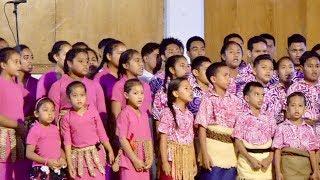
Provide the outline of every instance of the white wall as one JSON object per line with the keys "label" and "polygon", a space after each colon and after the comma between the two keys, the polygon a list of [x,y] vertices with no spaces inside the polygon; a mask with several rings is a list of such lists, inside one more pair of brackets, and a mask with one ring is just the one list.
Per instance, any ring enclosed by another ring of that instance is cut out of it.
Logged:
{"label": "white wall", "polygon": [[180,39],[185,46],[187,41],[190,37],[197,35],[204,38],[204,0],[165,0],[164,11],[165,11],[164,16],[165,14],[164,21],[164,37],[174,37]]}

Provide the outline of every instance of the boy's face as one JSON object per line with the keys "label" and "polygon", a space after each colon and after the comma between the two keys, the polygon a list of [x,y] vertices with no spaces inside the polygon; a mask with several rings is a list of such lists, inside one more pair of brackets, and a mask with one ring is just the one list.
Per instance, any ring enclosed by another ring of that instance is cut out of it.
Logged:
{"label": "boy's face", "polygon": [[266,84],[271,80],[273,73],[273,63],[269,60],[263,60],[258,64],[254,67],[253,75],[254,74],[256,78],[256,79],[260,81],[265,84]]}
{"label": "boy's face", "polygon": [[217,86],[222,89],[227,90],[228,86],[229,88],[230,82],[230,71],[229,67],[225,66],[224,66],[222,67],[221,67],[217,70],[216,75],[212,76],[211,79],[211,80],[215,86]]}
{"label": "boy's face", "polygon": [[207,86],[209,83],[209,81],[206,76],[206,72],[207,68],[212,64],[209,62],[203,62],[199,68],[198,69],[194,69],[192,72],[193,74],[196,78],[196,79],[202,83],[206,84]]}
{"label": "boy's face", "polygon": [[320,62],[318,58],[314,57],[307,59],[305,63],[303,68],[304,72],[304,75],[306,80],[311,82],[315,82],[319,80],[318,79],[320,74]]}
{"label": "boy's face", "polygon": [[179,46],[175,44],[169,44],[166,48],[164,56],[162,55],[163,60],[165,60],[165,61],[170,57],[174,55],[182,55],[181,50]]}
{"label": "boy's face", "polygon": [[293,77],[294,70],[294,66],[291,60],[290,59],[286,59],[284,60],[279,64],[278,71],[280,81],[287,83],[287,82],[291,82]]}
{"label": "boy's face", "polygon": [[150,69],[154,69],[156,67],[157,63],[157,58],[159,53],[159,49],[155,49],[153,52],[143,57],[144,61],[144,63],[145,67],[149,67]]}
{"label": "boy's face", "polygon": [[239,67],[240,64],[242,60],[242,53],[241,49],[238,45],[234,44],[231,44],[226,50],[224,54],[223,53],[222,58],[230,68],[235,68]]}
{"label": "boy's face", "polygon": [[269,39],[265,39],[267,43],[267,50],[269,55],[274,59],[275,59],[275,54],[276,48],[274,43],[273,40]]}
{"label": "boy's face", "polygon": [[265,92],[264,94],[264,88],[258,87],[251,87],[250,90],[246,96],[245,94],[245,99],[248,104],[256,109],[261,109],[261,108],[263,104]]}
{"label": "boy's face", "polygon": [[254,59],[260,55],[265,54],[267,54],[267,45],[263,42],[259,42],[254,44],[253,43],[253,47],[252,51],[249,51],[248,55],[250,59],[250,62],[253,62]]}
{"label": "boy's face", "polygon": [[306,50],[306,45],[302,42],[297,42],[295,43],[291,43],[291,44],[288,48],[288,54],[291,59],[295,65],[300,65],[300,63],[299,59]]}
{"label": "boy's face", "polygon": [[292,98],[291,96],[289,103],[287,107],[287,113],[290,119],[292,120],[296,120],[301,118],[305,112],[306,108],[305,101],[304,103],[304,98],[299,96],[293,96]]}
{"label": "boy's face", "polygon": [[189,58],[190,56],[191,61],[192,60],[199,56],[204,56],[205,54],[205,46],[203,42],[199,41],[193,41],[190,46],[190,48],[188,52],[187,51]]}

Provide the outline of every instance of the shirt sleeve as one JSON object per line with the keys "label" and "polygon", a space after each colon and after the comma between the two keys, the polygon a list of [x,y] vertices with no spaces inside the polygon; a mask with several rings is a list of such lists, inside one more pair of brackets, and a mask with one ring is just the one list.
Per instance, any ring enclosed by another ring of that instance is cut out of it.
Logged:
{"label": "shirt sleeve", "polygon": [[39,137],[39,133],[37,129],[37,126],[35,126],[31,128],[27,136],[26,144],[32,145],[36,146],[38,143]]}
{"label": "shirt sleeve", "polygon": [[41,77],[38,82],[37,86],[36,95],[36,99],[38,99],[45,96],[46,94],[46,89],[44,83],[45,76],[41,76]]}
{"label": "shirt sleeve", "polygon": [[60,105],[61,100],[60,93],[60,82],[58,81],[52,85],[49,91],[48,96],[54,103],[55,104],[56,114],[56,118],[58,115],[60,110],[61,104]]}
{"label": "shirt sleeve", "polygon": [[314,131],[310,125],[310,132],[309,130],[310,136],[309,135],[310,140],[309,142],[310,142],[307,150],[309,151],[318,150],[319,148],[319,141],[316,136]]}
{"label": "shirt sleeve", "polygon": [[201,101],[199,109],[195,119],[195,123],[196,125],[198,124],[206,128],[208,125],[210,121],[210,118],[214,118],[213,115],[213,107],[210,98],[206,97],[208,96],[203,96],[202,101]]}
{"label": "shirt sleeve", "polygon": [[282,149],[284,146],[284,141],[283,137],[282,128],[281,126],[278,126],[275,131],[275,134],[273,140],[272,147],[276,149]]}
{"label": "shirt sleeve", "polygon": [[160,91],[162,90],[158,91],[155,95],[154,102],[153,100],[152,112],[153,118],[157,120],[160,120],[161,111],[163,110],[163,105],[161,101],[161,93]]}
{"label": "shirt sleeve", "polygon": [[97,109],[101,118],[101,119],[106,120],[107,116],[107,112],[105,100],[104,93],[102,88],[100,84],[95,82],[94,85],[95,83],[96,89],[96,101]]}
{"label": "shirt sleeve", "polygon": [[173,118],[172,113],[169,108],[167,108],[163,110],[161,114],[160,121],[158,122],[160,122],[158,127],[158,131],[165,134],[168,134],[173,125]]}
{"label": "shirt sleeve", "polygon": [[64,145],[71,145],[72,141],[71,140],[70,120],[70,115],[68,112],[62,119],[60,124],[61,128],[61,135],[63,139]]}
{"label": "shirt sleeve", "polygon": [[122,103],[124,100],[123,92],[118,91],[124,88],[120,88],[120,84],[123,84],[119,82],[121,81],[118,81],[114,86],[112,90],[112,93],[111,100],[114,101],[120,102],[122,105]]}
{"label": "shirt sleeve", "polygon": [[237,118],[236,117],[236,121],[232,136],[235,138],[242,140],[244,140],[244,134],[246,133],[245,128],[245,122],[244,118],[246,117],[241,117],[241,116]]}
{"label": "shirt sleeve", "polygon": [[129,117],[125,111],[121,111],[117,118],[116,122],[117,124],[117,134],[119,137],[120,138],[129,138],[130,136],[129,128],[130,126]]}

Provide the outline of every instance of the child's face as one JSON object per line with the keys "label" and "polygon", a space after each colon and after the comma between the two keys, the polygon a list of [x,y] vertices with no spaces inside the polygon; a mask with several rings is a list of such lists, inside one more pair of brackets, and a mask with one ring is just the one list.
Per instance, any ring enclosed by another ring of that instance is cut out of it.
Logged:
{"label": "child's face", "polygon": [[175,62],[174,68],[171,68],[171,72],[175,77],[180,78],[178,77],[183,77],[189,72],[189,68],[187,60],[184,58],[179,58],[176,63]]}
{"label": "child's face", "polygon": [[125,67],[127,70],[128,71],[135,76],[141,76],[143,74],[144,66],[142,58],[140,54],[138,53],[134,53],[132,57],[126,65],[126,67]]}
{"label": "child's face", "polygon": [[31,51],[29,51],[31,50],[27,48],[25,49],[21,52],[21,71],[30,73],[31,72],[33,68],[32,63],[33,59],[33,55]]}
{"label": "child's face", "polygon": [[312,82],[316,82],[318,80],[320,73],[320,63],[318,58],[314,57],[307,59],[305,63],[303,68],[304,72],[304,76],[306,80]]}
{"label": "child's face", "polygon": [[199,41],[194,41],[190,44],[190,48],[188,52],[188,55],[190,58],[192,60],[199,56],[204,56],[205,54],[205,46],[203,42]]}
{"label": "child's face", "polygon": [[300,96],[293,96],[292,98],[291,96],[289,103],[287,107],[287,116],[292,120],[297,120],[301,118],[304,115],[306,108],[304,100],[304,98]]}
{"label": "child's face", "polygon": [[1,67],[11,76],[17,76],[19,75],[19,71],[21,68],[20,55],[17,53],[12,53],[10,57],[6,63],[1,63]]}
{"label": "child's face", "polygon": [[54,55],[55,60],[56,60],[59,67],[63,68],[65,59],[66,58],[66,54],[72,47],[70,45],[66,44],[62,46],[60,52],[59,50],[58,54]]}
{"label": "child's face", "polygon": [[258,87],[251,87],[250,90],[246,96],[245,94],[245,99],[248,104],[256,109],[261,109],[262,105],[263,105],[264,97],[264,88]]}
{"label": "child's face", "polygon": [[89,66],[88,55],[87,53],[80,52],[82,53],[78,53],[75,58],[74,58],[72,62],[68,61],[69,69],[75,74],[80,76],[84,76],[88,74],[89,70]]}
{"label": "child's face", "polygon": [[196,77],[196,79],[202,83],[203,83],[207,85],[209,84],[209,81],[206,76],[206,72],[207,68],[212,64],[209,62],[203,62],[199,68],[197,69],[195,69],[192,71],[194,76]]}
{"label": "child's face", "polygon": [[278,70],[279,78],[281,82],[291,82],[293,77],[294,70],[294,66],[291,60],[290,59],[286,59],[282,61],[279,65]]}
{"label": "child's face", "polygon": [[90,72],[94,72],[99,65],[98,60],[95,55],[94,52],[90,51],[88,51],[89,65],[89,70]]}
{"label": "child's face", "polygon": [[178,45],[174,44],[169,44],[166,48],[164,57],[162,58],[165,60],[174,55],[182,55],[181,50]]}
{"label": "child's face", "polygon": [[159,53],[159,49],[155,49],[152,53],[149,54],[144,57],[145,59],[144,61],[146,67],[147,65],[150,69],[154,69],[156,67],[157,63],[157,58]]}
{"label": "child's face", "polygon": [[217,86],[224,90],[227,90],[228,86],[229,88],[230,82],[230,68],[226,66],[222,67],[221,67],[217,70],[216,75],[212,76],[211,79],[211,80],[215,86]]}
{"label": "child's face", "polygon": [[118,44],[113,50],[111,56],[109,56],[109,59],[112,64],[116,67],[120,66],[119,65],[119,60],[120,56],[123,52],[127,50],[126,46],[122,44]]}
{"label": "child's face", "polygon": [[249,55],[248,53],[250,60],[251,58],[251,62],[253,62],[254,59],[260,55],[265,54],[267,54],[267,45],[263,42],[259,42],[254,44],[253,43],[253,47],[252,51],[249,51]]}
{"label": "child's face", "polygon": [[242,59],[242,52],[239,46],[235,44],[232,44],[226,49],[225,54],[222,55],[222,57],[225,61],[228,66],[229,67],[234,69],[238,67],[239,67],[240,64]]}
{"label": "child's face", "polygon": [[42,104],[39,109],[39,110],[34,112],[36,118],[37,117],[40,123],[47,125],[51,124],[54,120],[55,116],[55,110],[54,106],[51,102],[47,102],[43,104]]}
{"label": "child's face", "polygon": [[188,103],[192,101],[193,99],[193,93],[192,88],[190,84],[187,80],[185,80],[181,82],[179,87],[175,94],[176,98],[178,98],[183,101],[183,102],[187,104]]}
{"label": "child's face", "polygon": [[253,74],[255,75],[256,79],[266,84],[271,80],[273,73],[273,63],[269,60],[262,60],[261,62],[254,67],[254,71]]}
{"label": "child's face", "polygon": [[126,93],[125,91],[125,97],[131,105],[135,107],[136,108],[140,107],[142,105],[144,98],[144,91],[143,86],[139,84],[140,85],[134,85],[129,92],[130,93]]}
{"label": "child's face", "polygon": [[71,93],[69,99],[70,97],[70,101],[73,107],[73,108],[77,110],[82,108],[85,107],[86,103],[87,97],[85,89],[81,86],[78,86],[74,88],[73,89]]}
{"label": "child's face", "polygon": [[236,37],[232,37],[234,38],[230,38],[229,41],[233,41],[239,44],[239,46],[240,44],[242,48],[244,43],[240,38]]}
{"label": "child's face", "polygon": [[306,50],[306,45],[302,42],[297,43],[299,42],[295,43],[291,43],[291,44],[288,49],[288,52],[289,56],[295,65],[300,65],[300,63],[299,59]]}

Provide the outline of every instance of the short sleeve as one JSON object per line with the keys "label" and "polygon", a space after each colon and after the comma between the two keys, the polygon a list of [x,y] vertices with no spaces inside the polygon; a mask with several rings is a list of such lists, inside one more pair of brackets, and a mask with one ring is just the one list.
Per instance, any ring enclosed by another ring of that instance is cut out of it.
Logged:
{"label": "short sleeve", "polygon": [[206,128],[207,127],[211,117],[212,119],[213,117],[213,107],[210,98],[207,97],[209,96],[203,96],[202,101],[201,101],[199,109],[195,119],[195,123],[196,125],[198,124]]}
{"label": "short sleeve", "polygon": [[120,138],[129,138],[130,136],[129,128],[130,124],[129,120],[129,116],[126,111],[121,111],[117,118],[116,122],[117,124],[117,134],[119,137]]}
{"label": "short sleeve", "polygon": [[236,118],[236,121],[232,136],[235,138],[242,140],[244,140],[244,134],[246,133],[245,128],[245,122],[244,118],[246,117],[242,117],[240,116]]}
{"label": "short sleeve", "polygon": [[160,120],[161,111],[162,111],[164,107],[163,108],[163,104],[162,101],[164,101],[160,99],[162,99],[161,92],[163,90],[158,91],[155,95],[155,97],[153,102],[152,111],[153,118],[157,120]]}
{"label": "short sleeve", "polygon": [[112,90],[112,94],[111,99],[113,101],[121,102],[119,103],[124,104],[122,103],[124,100],[124,96],[122,91],[120,90],[123,90],[123,87],[120,86],[122,85],[121,81],[118,81],[114,86]]}
{"label": "short sleeve", "polygon": [[173,118],[172,113],[169,108],[167,108],[163,110],[161,114],[160,120],[159,122],[158,131],[165,134],[168,134],[173,125]]}
{"label": "short sleeve", "polygon": [[281,125],[276,128],[274,137],[272,147],[276,149],[282,149],[284,146],[284,142],[282,129]]}
{"label": "short sleeve", "polygon": [[39,133],[37,125],[36,125],[32,127],[29,132],[27,136],[27,140],[26,142],[27,144],[36,146],[38,143],[38,141],[40,137],[40,133]]}
{"label": "short sleeve", "polygon": [[71,139],[70,122],[70,113],[68,112],[62,119],[60,124],[61,128],[61,135],[63,139],[64,145],[71,145],[72,142]]}

